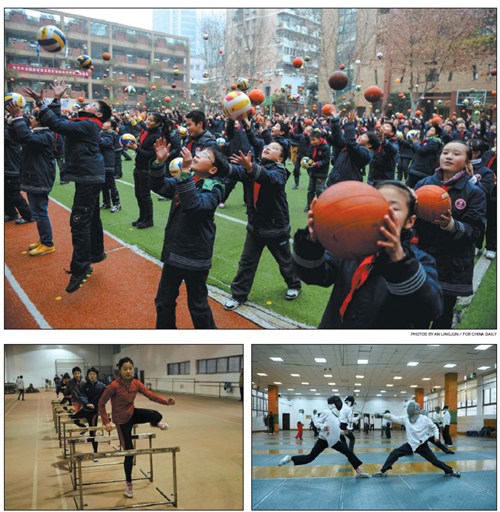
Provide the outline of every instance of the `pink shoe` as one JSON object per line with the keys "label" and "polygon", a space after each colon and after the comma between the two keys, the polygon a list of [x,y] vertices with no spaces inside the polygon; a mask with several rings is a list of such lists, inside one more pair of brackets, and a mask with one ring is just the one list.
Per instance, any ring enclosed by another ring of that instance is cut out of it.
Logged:
{"label": "pink shoe", "polygon": [[169,428],[168,424],[161,422],[160,422],[155,426],[161,430],[167,430]]}

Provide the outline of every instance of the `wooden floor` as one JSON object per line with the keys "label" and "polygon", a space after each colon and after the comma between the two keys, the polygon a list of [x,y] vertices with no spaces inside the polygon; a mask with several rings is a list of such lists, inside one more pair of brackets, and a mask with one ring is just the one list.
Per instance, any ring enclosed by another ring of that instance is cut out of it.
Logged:
{"label": "wooden floor", "polygon": [[[243,423],[241,401],[176,395],[177,405],[168,408],[138,395],[136,407],[157,409],[171,428],[165,432],[146,424],[139,427],[138,432],[152,432],[156,434],[152,447],[180,446],[177,456],[178,508],[186,510],[241,510],[243,506]],[[75,510],[76,506],[73,498],[76,494],[71,483],[70,474],[58,443],[52,419],[51,399],[55,399],[55,392],[42,392],[34,394],[25,394],[25,402],[17,400],[17,395],[5,395],[5,453],[4,464],[5,472],[4,510]],[[168,495],[172,492],[170,453],[153,456],[155,476],[153,484],[145,480],[134,481],[134,499],[123,497],[124,477],[122,464],[98,468],[104,462],[84,463],[91,467],[84,471],[83,482],[116,479],[121,482],[85,486],[85,510],[105,509],[163,500],[155,490],[156,486]],[[148,456],[138,457],[133,472],[133,478],[142,476],[140,469],[147,471],[149,467]],[[147,441],[140,441],[136,448],[147,448]],[[139,509],[170,509],[167,505]],[[80,451],[92,451],[90,444]],[[107,445],[101,445],[103,451],[108,450]]]}

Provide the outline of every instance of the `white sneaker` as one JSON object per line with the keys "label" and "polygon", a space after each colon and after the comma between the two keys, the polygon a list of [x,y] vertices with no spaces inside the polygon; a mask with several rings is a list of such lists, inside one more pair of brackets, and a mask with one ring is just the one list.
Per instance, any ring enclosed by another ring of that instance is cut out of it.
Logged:
{"label": "white sneaker", "polygon": [[224,209],[225,208],[225,204],[223,203],[221,203],[217,206],[221,209]]}
{"label": "white sneaker", "polygon": [[370,475],[367,473],[363,471],[360,472],[356,474],[356,476],[357,479],[366,478],[370,478]]}
{"label": "white sneaker", "polygon": [[286,456],[282,458],[278,465],[281,466],[282,466],[291,462],[291,456],[287,455]]}
{"label": "white sneaker", "polygon": [[487,250],[485,254],[485,257],[489,260],[494,260],[496,256],[496,251]]}
{"label": "white sneaker", "polygon": [[160,429],[161,430],[167,430],[169,428],[168,424],[162,422],[158,422],[160,423],[157,423],[156,427]]}
{"label": "white sneaker", "polygon": [[376,472],[371,476],[376,477],[387,477],[387,473],[385,473],[380,470]]}
{"label": "white sneaker", "polygon": [[97,458],[93,458],[93,462],[95,463],[99,461],[101,459]]}
{"label": "white sneaker", "polygon": [[231,311],[236,309],[242,304],[233,298],[231,298],[224,304],[224,308]]}
{"label": "white sneaker", "polygon": [[475,256],[479,256],[480,255],[482,251],[476,247],[475,250]]}
{"label": "white sneaker", "polygon": [[126,482],[125,488],[124,491],[124,495],[129,498],[132,498],[133,496],[133,490],[132,483],[130,483]]}
{"label": "white sneaker", "polygon": [[285,295],[285,299],[290,300],[294,300],[298,297],[300,293],[300,289],[288,289]]}

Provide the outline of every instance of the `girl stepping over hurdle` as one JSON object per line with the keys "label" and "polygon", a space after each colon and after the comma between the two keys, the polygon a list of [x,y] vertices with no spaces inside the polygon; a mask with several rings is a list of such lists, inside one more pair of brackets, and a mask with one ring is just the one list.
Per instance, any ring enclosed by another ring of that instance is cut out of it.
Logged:
{"label": "girl stepping over hurdle", "polygon": [[[150,422],[152,426],[164,430],[168,429],[168,424],[161,422],[163,416],[155,410],[134,408],[134,401],[137,393],[141,393],[152,401],[168,406],[175,405],[175,398],[166,399],[154,393],[144,386],[138,379],[134,378],[134,363],[128,356],[119,360],[117,365],[120,374],[104,391],[99,401],[98,409],[107,432],[112,432],[113,426],[106,411],[106,404],[111,398],[112,415],[120,440],[120,444],[124,450],[130,450],[134,448],[132,440],[132,429],[134,424],[146,423]],[[123,459],[126,481],[124,496],[133,498],[132,478],[133,456],[128,456]]]}

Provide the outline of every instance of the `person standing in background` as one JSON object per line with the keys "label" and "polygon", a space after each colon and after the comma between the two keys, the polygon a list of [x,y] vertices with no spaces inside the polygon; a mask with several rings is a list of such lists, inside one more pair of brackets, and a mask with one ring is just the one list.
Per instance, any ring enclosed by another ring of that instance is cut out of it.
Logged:
{"label": "person standing in background", "polygon": [[17,400],[20,400],[22,395],[22,401],[24,401],[24,393],[25,393],[23,376],[21,374],[16,380],[16,388],[19,394]]}

